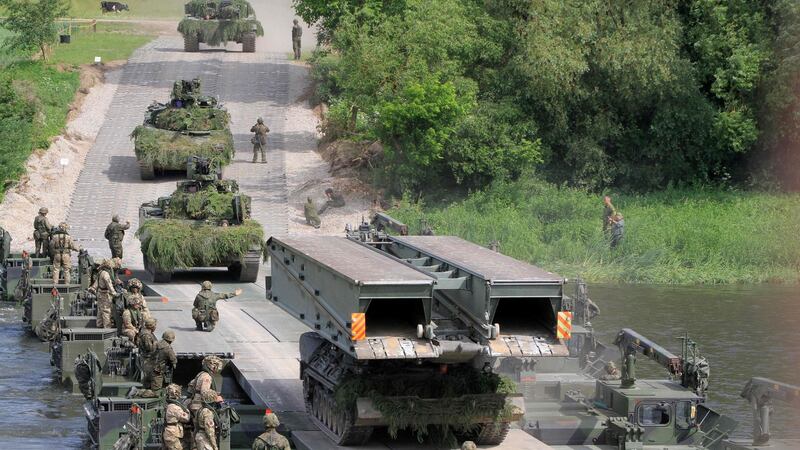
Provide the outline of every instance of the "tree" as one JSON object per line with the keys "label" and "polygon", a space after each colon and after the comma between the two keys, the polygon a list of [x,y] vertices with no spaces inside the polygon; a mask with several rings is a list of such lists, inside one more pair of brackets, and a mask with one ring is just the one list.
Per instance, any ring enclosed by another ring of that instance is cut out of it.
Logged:
{"label": "tree", "polygon": [[29,54],[39,50],[42,59],[46,60],[48,46],[56,41],[58,34],[56,19],[68,15],[69,3],[64,0],[0,0],[0,4],[7,13],[7,17],[2,20],[2,26],[13,33],[6,41],[5,46],[11,49]]}

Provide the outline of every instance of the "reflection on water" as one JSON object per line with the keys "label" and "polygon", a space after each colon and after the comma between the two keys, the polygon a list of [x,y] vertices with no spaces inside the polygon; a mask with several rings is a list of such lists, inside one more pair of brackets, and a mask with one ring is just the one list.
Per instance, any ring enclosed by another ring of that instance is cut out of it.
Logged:
{"label": "reflection on water", "polygon": [[28,336],[22,326],[20,309],[3,306],[0,310],[0,391],[0,409],[2,416],[0,423],[0,440],[3,448],[26,449],[58,448],[63,449],[79,449],[85,446],[86,421],[83,416],[82,397],[71,395],[56,382],[53,369],[50,365],[47,346]]}
{"label": "reflection on water", "polygon": [[[686,332],[698,343],[700,351],[709,361],[711,369],[709,405],[736,418],[741,424],[736,434],[749,436],[752,429],[752,413],[747,401],[739,397],[743,385],[753,376],[760,376],[800,386],[800,347],[798,343],[800,339],[800,291],[799,287],[777,285],[680,287],[628,285],[590,285],[589,295],[602,309],[593,324],[602,341],[612,344],[615,333],[622,328],[632,328],[680,355],[680,338]],[[771,418],[773,437],[800,438],[800,412],[777,402]],[[665,374],[656,367],[644,367],[646,374]]]}

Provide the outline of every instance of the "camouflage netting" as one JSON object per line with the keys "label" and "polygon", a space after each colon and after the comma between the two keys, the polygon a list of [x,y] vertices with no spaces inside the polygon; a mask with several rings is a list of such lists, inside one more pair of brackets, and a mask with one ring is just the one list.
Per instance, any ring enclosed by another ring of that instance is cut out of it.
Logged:
{"label": "camouflage netting", "polygon": [[223,130],[227,129],[230,122],[230,116],[228,112],[223,109],[198,107],[193,106],[184,108],[167,108],[155,114],[154,121],[154,126],[160,129],[175,131],[202,131]]}
{"label": "camouflage netting", "polygon": [[178,31],[184,35],[195,34],[200,36],[200,41],[210,46],[216,46],[232,41],[237,41],[243,34],[254,31],[257,36],[263,36],[264,33],[263,28],[258,20],[252,18],[237,20],[206,20],[186,17],[178,24]]}
{"label": "camouflage netting", "polygon": [[[399,430],[408,429],[415,434],[420,443],[427,436],[444,443],[453,444],[455,434],[473,431],[476,419],[491,417],[501,421],[512,413],[506,407],[504,394],[516,393],[515,384],[506,377],[479,372],[469,367],[454,367],[446,374],[423,379],[398,377],[396,373],[378,374],[371,373],[363,376],[351,375],[338,385],[334,394],[337,406],[345,410],[354,408],[358,397],[369,397],[387,421],[389,434],[394,438]],[[502,394],[485,399],[481,402],[459,401],[458,397],[477,394]],[[419,399],[438,399],[434,402],[420,402]]]}
{"label": "camouflage netting", "polygon": [[148,126],[140,125],[134,129],[131,135],[135,142],[135,151],[137,159],[151,163],[158,168],[170,170],[181,170],[186,168],[187,160],[189,156],[198,156],[210,159],[221,167],[230,163],[234,152],[233,136],[229,130],[212,131],[206,135],[193,135],[159,129]]}
{"label": "camouflage netting", "polygon": [[140,238],[142,253],[157,267],[164,269],[183,269],[191,267],[212,267],[223,261],[231,261],[243,256],[253,247],[263,247],[264,232],[258,221],[246,220],[242,225],[223,227],[213,225],[197,224],[187,221],[169,219],[146,221],[135,234]]}
{"label": "camouflage netting", "polygon": [[255,16],[255,9],[246,0],[233,0],[230,5],[223,8],[217,9],[209,8],[207,0],[193,0],[185,4],[185,13],[194,17],[203,18],[207,16],[215,16],[228,19],[240,17],[240,12],[242,17]]}
{"label": "camouflage netting", "polygon": [[[166,218],[173,219],[207,220],[217,222],[224,219],[234,223],[234,214],[232,201],[237,194],[229,192],[220,192],[213,186],[208,186],[204,189],[195,193],[176,192],[171,196],[169,205],[166,210]],[[249,210],[250,198],[244,195],[239,195],[244,204],[245,210]]]}

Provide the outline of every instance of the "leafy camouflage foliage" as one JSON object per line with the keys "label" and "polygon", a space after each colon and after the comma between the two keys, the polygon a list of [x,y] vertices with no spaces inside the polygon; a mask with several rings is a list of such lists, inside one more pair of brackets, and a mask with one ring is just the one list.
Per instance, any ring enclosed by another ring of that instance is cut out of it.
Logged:
{"label": "leafy camouflage foliage", "polygon": [[164,269],[183,269],[191,267],[201,267],[214,266],[221,262],[234,260],[245,255],[252,247],[263,247],[264,233],[262,226],[257,221],[247,220],[241,225],[224,227],[194,223],[189,221],[167,219],[165,220],[149,220],[142,224],[136,233],[140,240],[142,253],[157,267]]}
{"label": "leafy camouflage foliage", "polygon": [[[198,192],[191,193],[181,192],[176,192],[172,194],[169,205],[166,211],[166,217],[170,219],[207,220],[217,222],[224,219],[232,223],[234,221],[233,200],[237,194],[229,192],[220,192],[213,186],[209,186]],[[250,204],[250,197],[239,194],[246,206]]]}
{"label": "leafy camouflage foliage", "polygon": [[[199,18],[203,18],[207,15],[220,14],[214,10],[209,10],[206,0],[193,0],[185,4],[185,11],[188,15]],[[223,10],[227,9],[231,10],[235,10],[237,14],[241,13],[241,17],[255,16],[255,11],[248,1],[242,0],[233,0],[230,5],[219,10]],[[233,17],[231,13],[221,13],[220,15],[225,18],[230,18],[239,17],[238,15]]]}
{"label": "leafy camouflage foliage", "polygon": [[153,122],[156,127],[162,129],[176,131],[201,131],[224,130],[229,126],[230,120],[230,115],[226,110],[218,108],[209,108],[192,106],[183,108],[167,108],[155,114]]}
{"label": "leafy camouflage foliage", "polygon": [[[399,430],[408,429],[414,433],[420,442],[430,435],[434,440],[451,441],[454,433],[468,432],[475,423],[476,418],[494,417],[503,418],[507,413],[503,395],[497,396],[494,400],[481,404],[470,402],[459,402],[454,399],[465,395],[486,394],[510,394],[516,392],[515,383],[501,375],[484,373],[465,366],[450,368],[449,373],[422,379],[397,377],[396,373],[377,374],[373,373],[363,376],[351,375],[336,387],[334,394],[338,408],[345,409],[354,408],[358,397],[370,398],[389,424],[388,431],[394,438]],[[435,404],[420,403],[414,401],[417,397],[423,399],[439,399]],[[442,426],[430,426],[431,417],[443,422]]]}
{"label": "leafy camouflage foliage", "polygon": [[259,21],[254,18],[250,18],[238,20],[206,20],[188,17],[181,20],[178,26],[178,31],[184,35],[191,34],[195,34],[199,36],[201,42],[211,46],[216,46],[232,41],[237,41],[241,40],[241,36],[246,33],[253,32],[258,36],[263,36],[264,33],[263,28]]}
{"label": "leafy camouflage foliage", "polygon": [[158,129],[150,126],[140,125],[134,129],[131,135],[135,143],[135,152],[137,159],[151,162],[157,168],[168,170],[185,170],[188,157],[193,156],[199,156],[211,159],[221,166],[229,164],[233,155],[234,149],[232,133],[228,130],[211,131],[208,135],[193,135],[172,131]]}

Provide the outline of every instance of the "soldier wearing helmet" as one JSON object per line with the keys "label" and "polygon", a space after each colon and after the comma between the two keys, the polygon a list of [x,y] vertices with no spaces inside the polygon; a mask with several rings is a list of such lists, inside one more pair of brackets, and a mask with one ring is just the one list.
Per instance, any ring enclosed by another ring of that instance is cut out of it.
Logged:
{"label": "soldier wearing helmet", "polygon": [[127,307],[122,314],[122,325],[121,334],[127,337],[131,343],[136,344],[139,331],[143,326],[146,318],[142,309],[142,303],[138,296],[133,295],[128,297],[127,302]]}
{"label": "soldier wearing helmet", "polygon": [[188,390],[192,398],[189,408],[194,414],[202,407],[202,394],[209,390],[216,391],[216,383],[214,379],[215,375],[219,374],[224,366],[224,361],[217,356],[211,355],[205,357],[202,362],[202,369],[188,385]]}
{"label": "soldier wearing helmet", "polygon": [[265,432],[258,436],[254,441],[252,445],[252,450],[290,450],[291,448],[289,441],[285,437],[278,433],[276,429],[280,424],[278,417],[271,410],[267,410],[263,418],[263,423],[265,428]]}
{"label": "soldier wearing helmet", "polygon": [[47,218],[48,208],[44,207],[41,207],[33,223],[34,231],[35,249],[34,256],[41,258],[49,256],[49,241],[52,227]]}
{"label": "soldier wearing helmet", "polygon": [[242,293],[242,289],[237,289],[232,293],[217,293],[212,291],[212,285],[210,281],[204,281],[201,286],[201,290],[197,295],[194,301],[192,312],[192,316],[196,323],[197,330],[213,331],[217,322],[219,321],[219,314],[216,305],[216,301],[235,297]]}
{"label": "soldier wearing helmet", "polygon": [[58,230],[50,235],[50,254],[52,258],[53,266],[53,283],[58,284],[62,270],[63,269],[65,284],[70,284],[71,280],[71,269],[72,265],[71,252],[79,252],[80,248],[74,243],[71,237],[68,233],[68,225],[64,222],[59,224]]}
{"label": "soldier wearing helmet", "polygon": [[144,371],[142,380],[143,390],[138,392],[137,396],[142,397],[153,398],[158,397],[166,382],[171,382],[172,374],[177,365],[177,357],[171,345],[175,338],[175,333],[171,330],[166,330],[162,335],[162,340],[157,343],[154,355],[148,363],[144,365]]}
{"label": "soldier wearing helmet", "polygon": [[147,303],[142,293],[143,285],[139,279],[135,278],[131,278],[128,282],[128,292],[126,296],[126,303],[130,304],[135,301],[139,302],[141,305],[141,309],[145,318],[151,317],[150,311],[148,307]]}
{"label": "soldier wearing helmet", "polygon": [[461,450],[477,450],[477,448],[476,444],[472,441],[466,441],[462,443]]}
{"label": "soldier wearing helmet", "polygon": [[169,384],[166,389],[165,426],[162,435],[162,440],[165,450],[183,450],[183,445],[182,440],[184,436],[184,425],[190,422],[191,416],[187,407],[180,401],[181,397],[181,386],[174,384]]}
{"label": "soldier wearing helmet", "polygon": [[112,298],[115,293],[114,284],[112,280],[112,271],[111,262],[104,258],[100,263],[98,269],[98,273],[93,283],[89,288],[89,291],[96,294],[97,302],[97,313],[96,326],[99,328],[113,328],[114,324],[111,316],[112,310]]}
{"label": "soldier wearing helmet", "polygon": [[112,258],[123,258],[123,249],[122,245],[124,237],[125,231],[130,228],[130,222],[126,221],[124,225],[120,223],[120,219],[118,215],[114,215],[111,222],[107,227],[105,231],[104,237],[108,240],[109,246],[111,252]]}
{"label": "soldier wearing helmet", "polygon": [[212,389],[208,389],[202,393],[202,405],[197,414],[195,422],[195,430],[194,441],[197,450],[219,450],[217,439],[219,429],[219,425],[216,412],[216,404],[220,398],[216,391]]}
{"label": "soldier wearing helmet", "polygon": [[609,361],[604,368],[604,373],[598,377],[602,380],[620,380],[621,376],[620,372],[616,365],[613,361]]}
{"label": "soldier wearing helmet", "polygon": [[149,361],[155,359],[155,353],[158,342],[154,334],[157,324],[157,320],[151,317],[149,317],[144,319],[144,327],[139,331],[137,346],[139,350],[139,355],[145,364]]}
{"label": "soldier wearing helmet", "polygon": [[257,161],[259,151],[261,155],[261,163],[267,163],[265,155],[267,140],[267,135],[270,131],[268,127],[264,124],[263,119],[259,117],[256,124],[249,130],[255,134],[251,140],[253,147],[253,157],[252,162],[256,163]]}
{"label": "soldier wearing helmet", "polygon": [[337,208],[344,207],[346,203],[345,202],[343,195],[337,192],[332,188],[328,187],[330,188],[326,188],[324,192],[326,197],[326,201],[319,210],[318,213],[320,215],[324,213],[327,209],[332,207]]}

